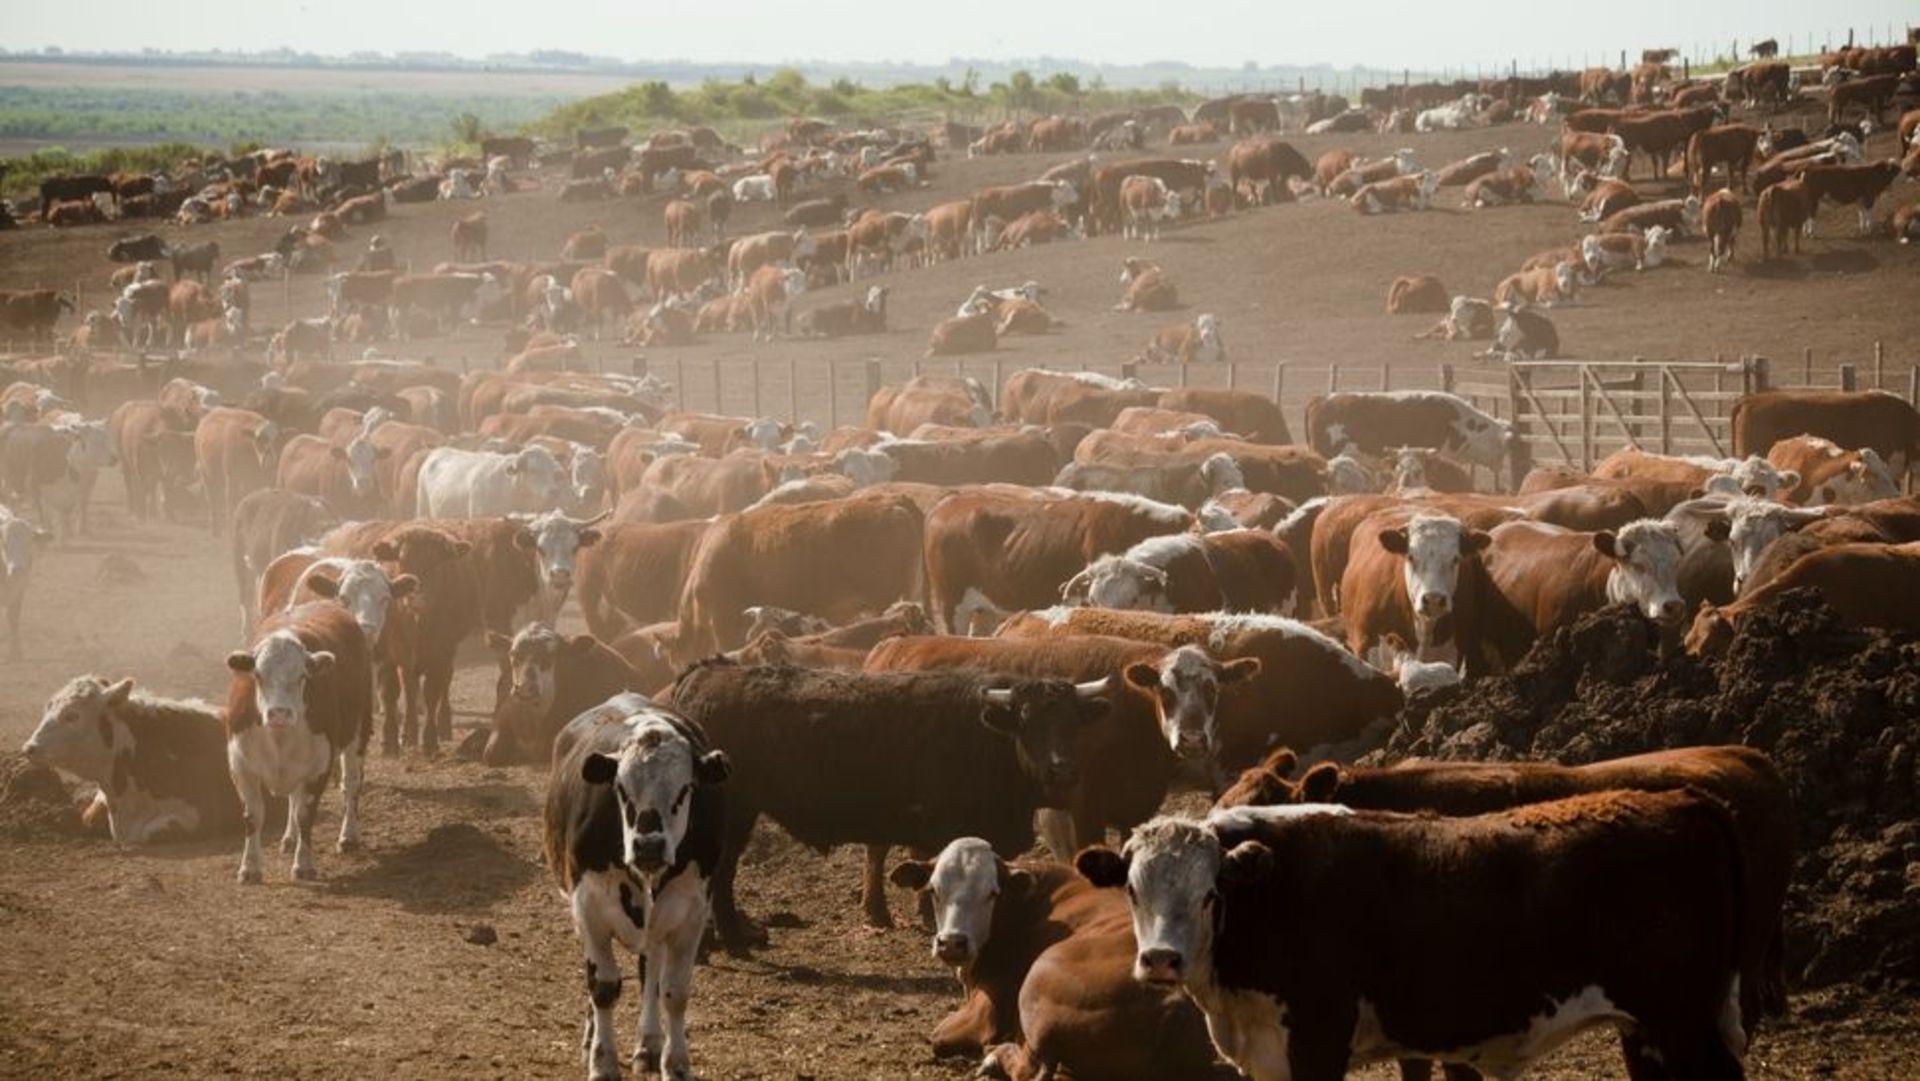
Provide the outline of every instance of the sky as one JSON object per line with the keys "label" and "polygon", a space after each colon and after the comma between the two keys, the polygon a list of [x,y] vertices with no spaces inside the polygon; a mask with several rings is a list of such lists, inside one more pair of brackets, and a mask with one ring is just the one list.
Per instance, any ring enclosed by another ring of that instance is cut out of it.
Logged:
{"label": "sky", "polygon": [[56,45],[73,50],[208,49],[260,50],[285,46],[315,52],[434,50],[470,56],[562,48],[630,60],[685,60],[766,65],[788,60],[942,62],[959,56],[1007,59],[1046,56],[1125,64],[1171,59],[1209,68],[1261,64],[1435,68],[1576,61],[1656,45],[1692,46],[1768,37],[1843,41],[1848,26],[1900,33],[1920,12],[1912,0],[1608,0],[1607,4],[1532,0],[1480,3],[1469,0],[1208,0],[1192,7],[1155,0],[941,0],[568,0],[552,6],[520,0],[223,0],[215,4],[196,0],[88,0],[77,8],[53,3],[10,3],[0,42],[11,49]]}

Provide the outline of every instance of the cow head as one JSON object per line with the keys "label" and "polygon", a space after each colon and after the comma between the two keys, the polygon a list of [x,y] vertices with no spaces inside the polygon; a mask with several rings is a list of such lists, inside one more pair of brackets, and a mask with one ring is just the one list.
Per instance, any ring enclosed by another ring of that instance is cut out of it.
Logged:
{"label": "cow head", "polygon": [[550,511],[535,517],[514,516],[513,520],[525,527],[513,535],[515,545],[534,552],[538,574],[543,588],[563,599],[573,583],[578,551],[600,540],[600,533],[592,527],[608,517],[611,511],[604,511],[590,519],[574,519],[559,511]]}
{"label": "cow head", "polygon": [[352,492],[357,497],[367,500],[378,496],[378,483],[376,463],[391,456],[391,448],[373,445],[364,435],[357,435],[345,446],[333,445],[329,448],[332,458],[345,462]]}
{"label": "cow head", "polygon": [[1235,459],[1227,452],[1219,452],[1210,456],[1200,464],[1199,475],[1208,486],[1210,494],[1217,496],[1226,492],[1245,490],[1247,486],[1243,472]]}
{"label": "cow head", "polygon": [[1078,684],[1057,679],[1038,679],[1019,682],[1012,686],[982,689],[982,721],[986,727],[1013,739],[1022,771],[1041,783],[1051,801],[1060,799],[1079,782],[1077,741],[1081,728],[1108,715],[1113,688],[1111,679]]}
{"label": "cow head", "polygon": [[124,723],[116,714],[130,699],[135,683],[131,677],[110,684],[94,676],[75,677],[48,701],[41,721],[21,750],[30,762],[61,769],[100,784],[110,784],[117,752],[131,743]]}
{"label": "cow head", "polygon": [[542,446],[535,445],[523,449],[512,455],[504,470],[515,482],[516,486],[541,507],[557,507],[567,499],[567,473],[551,452]]}
{"label": "cow head", "polygon": [[1667,257],[1669,244],[1672,237],[1672,230],[1665,226],[1655,225],[1648,229],[1645,235],[1641,263],[1648,268],[1658,267],[1663,264]]}
{"label": "cow head", "polygon": [[327,651],[310,651],[291,630],[280,630],[266,637],[250,651],[237,651],[228,655],[227,666],[237,675],[251,675],[254,703],[262,722],[269,728],[304,726],[306,722],[306,691],[309,680],[330,671],[335,662],[334,654]]}
{"label": "cow head", "polygon": [[890,481],[899,469],[898,461],[882,449],[858,448],[849,448],[842,451],[835,457],[833,469],[852,480],[858,488]]}
{"label": "cow head", "polygon": [[369,644],[380,642],[392,601],[410,595],[420,583],[414,575],[404,573],[391,577],[372,560],[323,560],[309,568],[303,576],[303,582],[314,594],[337,601],[350,613]]}
{"label": "cow head", "polygon": [[1734,637],[1735,627],[1731,617],[1711,602],[1703,602],[1685,638],[1685,648],[1691,655],[1717,657],[1725,654]]}
{"label": "cow head", "polygon": [[[1287,779],[1298,765],[1298,758],[1291,749],[1279,748],[1272,752],[1260,763],[1243,771],[1216,801],[1215,806],[1225,808],[1240,806],[1265,806],[1296,802],[1301,799],[1299,786]],[[1317,765],[1308,775],[1316,774],[1322,767]]]}
{"label": "cow head", "polygon": [[1629,523],[1617,532],[1601,531],[1594,535],[1594,547],[1616,563],[1606,582],[1609,602],[1631,604],[1645,617],[1665,625],[1676,626],[1687,610],[1678,589],[1677,579],[1682,553],[1678,526],[1668,522],[1645,519]]}
{"label": "cow head", "polygon": [[1211,757],[1218,749],[1217,710],[1222,691],[1250,679],[1262,670],[1261,660],[1249,657],[1223,662],[1216,661],[1198,646],[1188,645],[1169,652],[1156,666],[1137,662],[1123,672],[1128,685],[1151,699],[1170,750],[1184,758]]}
{"label": "cow head", "polygon": [[1061,596],[1067,605],[1173,613],[1174,607],[1168,595],[1168,575],[1162,568],[1122,555],[1107,555],[1097,559],[1062,586]]}
{"label": "cow head", "polygon": [[954,968],[963,981],[990,940],[996,906],[1004,894],[1011,901],[1024,898],[1035,886],[1032,874],[1012,867],[997,856],[985,840],[966,836],[949,843],[933,861],[909,860],[897,865],[888,876],[893,885],[931,893],[936,920],[932,948],[935,959]]}
{"label": "cow head", "polygon": [[11,514],[6,508],[0,506],[0,570],[4,570],[4,581],[15,582],[30,573],[37,545],[52,540],[53,534]]}
{"label": "cow head", "polygon": [[1419,514],[1405,526],[1382,530],[1378,540],[1386,550],[1403,558],[1403,579],[1408,600],[1418,622],[1425,623],[1439,619],[1451,612],[1462,560],[1484,550],[1492,539],[1486,532],[1468,530],[1459,520],[1445,516]]}
{"label": "cow head", "polygon": [[75,470],[84,472],[117,465],[118,461],[104,420],[68,420],[55,425],[55,430],[65,433],[70,440],[66,458],[67,464]]}
{"label": "cow head", "polygon": [[695,787],[722,783],[730,773],[730,763],[723,751],[715,750],[699,753],[685,735],[661,714],[644,714],[626,722],[630,733],[616,755],[588,754],[582,762],[582,778],[588,785],[612,785],[621,820],[620,862],[654,885],[664,872],[676,864],[689,824]]}
{"label": "cow head", "polygon": [[1796,471],[1779,469],[1766,459],[1757,455],[1751,455],[1733,466],[1728,472],[1739,485],[1740,493],[1752,498],[1772,500],[1780,498],[1782,493],[1798,486],[1801,475]]}
{"label": "cow head", "polygon": [[791,428],[776,419],[769,417],[757,418],[739,430],[739,437],[745,445],[769,451],[776,450],[783,439],[788,438]]}
{"label": "cow head", "polygon": [[1814,491],[1809,502],[1815,505],[1855,504],[1896,497],[1899,493],[1899,486],[1890,467],[1873,448],[1863,448],[1853,453],[1853,457],[1844,470],[1824,480]]}
{"label": "cow head", "polygon": [[573,503],[579,509],[590,510],[604,503],[609,486],[605,455],[592,447],[576,445],[570,465]]}
{"label": "cow head", "polygon": [[1778,538],[1827,516],[1821,509],[1791,507],[1765,499],[1739,498],[1725,503],[1726,526],[1724,536],[1730,548],[1733,568],[1733,585],[1736,595],[1740,592],[1766,549]]}

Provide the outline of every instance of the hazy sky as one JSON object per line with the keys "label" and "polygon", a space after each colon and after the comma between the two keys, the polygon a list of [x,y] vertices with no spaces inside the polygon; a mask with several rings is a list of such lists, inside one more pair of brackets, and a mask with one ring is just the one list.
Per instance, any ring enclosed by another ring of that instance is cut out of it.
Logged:
{"label": "hazy sky", "polygon": [[1769,36],[1844,39],[1848,25],[1880,33],[1920,17],[1913,0],[1713,0],[1610,0],[1605,4],[1543,0],[1474,3],[1457,0],[1204,0],[1192,4],[1122,0],[944,0],[934,3],[863,0],[585,0],[345,0],[158,3],[153,0],[87,0],[78,6],[46,2],[10,4],[1,41],[14,49],[52,44],[75,49],[259,49],[287,46],[324,53],[434,49],[470,56],[551,47],[633,59],[672,59],[764,65],[783,60],[899,60],[936,64],[955,57],[1015,58],[1041,55],[1121,63],[1176,59],[1202,66],[1237,66],[1244,62],[1431,68],[1601,55],[1657,44],[1692,45]]}

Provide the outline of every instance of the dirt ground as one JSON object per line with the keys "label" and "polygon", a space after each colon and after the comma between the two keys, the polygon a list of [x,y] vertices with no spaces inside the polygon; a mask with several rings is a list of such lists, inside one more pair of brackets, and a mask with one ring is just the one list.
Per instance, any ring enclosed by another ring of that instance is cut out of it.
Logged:
{"label": "dirt ground", "polygon": [[[365,800],[366,849],[348,856],[321,849],[319,883],[291,883],[283,858],[270,859],[266,886],[236,886],[237,841],[126,851],[63,827],[64,809],[0,788],[0,1076],[11,1078],[280,1077],[559,1077],[576,1075],[584,996],[579,949],[538,854],[542,771],[410,758],[373,760]],[[897,892],[902,928],[874,933],[860,923],[855,852],[821,858],[763,824],[741,876],[743,905],[773,925],[773,945],[744,962],[716,953],[697,975],[691,1014],[694,1065],[707,1078],[850,1079],[966,1076],[972,1064],[931,1062],[924,1035],[957,998]],[[1362,366],[1468,364],[1469,346],[1411,342],[1420,320],[1383,315],[1384,286],[1396,273],[1436,272],[1456,290],[1483,294],[1526,256],[1575,235],[1564,204],[1475,212],[1444,206],[1442,210],[1373,220],[1316,200],[1177,229],[1151,249],[1196,310],[1220,312],[1236,360]],[[45,551],[26,606],[27,659],[0,668],[0,787],[53,690],[75,674],[132,675],[157,693],[221,695],[238,616],[224,546],[191,527],[130,522],[115,474],[97,492],[96,535]],[[1851,213],[1828,209],[1806,255],[1761,272],[1751,231],[1733,272],[1710,279],[1699,244],[1682,247],[1679,267],[1629,276],[1553,317],[1576,356],[1693,358],[1816,347],[1822,356],[1864,362],[1877,339],[1904,373],[1920,322],[1920,256],[1883,240],[1854,240]],[[689,405],[709,407],[704,364],[882,359],[893,378],[923,350],[927,328],[978,283],[1044,282],[1064,331],[1007,342],[1001,364],[1113,365],[1132,356],[1163,317],[1112,313],[1119,259],[1145,247],[1103,238],[889,275],[895,331],[875,338],[751,347],[744,337],[715,338],[683,352]],[[1759,1078],[1891,1078],[1920,1071],[1920,1011],[1912,999],[1831,989],[1797,998],[1791,1022],[1764,1033],[1748,1064]],[[562,206],[547,192],[491,201],[496,256],[551,257],[567,233],[598,220],[617,242],[659,242],[659,201]],[[129,227],[0,233],[0,288],[83,281],[93,304],[105,294],[105,245]],[[1300,138],[1309,156],[1336,144],[1376,151],[1406,144],[1434,164],[1495,145],[1529,154],[1546,129],[1516,128],[1435,136]],[[910,209],[1037,173],[1052,159],[1021,157],[943,164],[932,189],[882,201]],[[419,265],[450,256],[446,228],[467,206],[404,207],[377,229]],[[1621,1074],[1611,1037],[1593,1035],[1560,1052],[1535,1075],[1559,1081]],[[455,689],[459,722],[472,726],[491,705],[492,660],[475,648],[465,654]],[[266,249],[288,222],[255,220],[163,234],[220,241],[230,257]],[[500,327],[392,349],[399,354],[492,360]],[[106,554],[127,555],[146,573],[139,584],[107,585],[95,577]],[[291,292],[296,315],[320,309],[319,283],[305,278]],[[837,384],[843,416],[863,393],[856,364]],[[827,420],[823,384],[808,384],[800,412]],[[751,394],[729,374],[725,408],[747,412]],[[623,1047],[630,1051],[638,1007],[622,1001]],[[278,319],[279,288],[261,285],[256,302]],[[340,806],[330,794],[316,835],[327,836]],[[736,231],[773,220],[758,208],[737,216]],[[606,346],[595,355],[626,364],[634,352]],[[491,945],[468,941],[479,926],[498,935]],[[681,358],[655,350],[656,369]],[[765,411],[786,411],[780,388]]]}

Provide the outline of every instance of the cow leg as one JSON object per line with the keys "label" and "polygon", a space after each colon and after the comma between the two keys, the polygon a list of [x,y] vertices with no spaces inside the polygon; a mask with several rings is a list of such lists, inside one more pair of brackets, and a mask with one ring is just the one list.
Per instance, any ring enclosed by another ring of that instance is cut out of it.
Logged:
{"label": "cow leg", "polygon": [[613,954],[611,936],[596,925],[598,921],[582,915],[584,889],[576,888],[574,895],[576,925],[579,929],[586,958],[589,1011],[586,1025],[585,1058],[590,1080],[618,1079],[621,1073],[613,1020],[613,1009],[621,994],[620,968]]}
{"label": "cow leg", "polygon": [[364,740],[356,738],[339,754],[342,771],[341,786],[344,805],[337,847],[340,852],[354,851],[361,847],[358,805],[363,782],[365,746]]}
{"label": "cow leg", "polygon": [[744,955],[751,947],[767,945],[768,937],[765,929],[746,917],[737,906],[734,889],[740,855],[751,835],[759,811],[755,808],[743,809],[737,814],[729,807],[722,853],[711,880],[713,921],[724,946],[731,954]]}
{"label": "cow leg", "polygon": [[409,665],[401,670],[402,687],[405,697],[402,742],[407,747],[419,746],[419,719],[422,707],[424,677],[417,666]]}
{"label": "cow leg", "polygon": [[382,752],[386,755],[396,755],[400,749],[399,738],[400,730],[399,702],[401,691],[400,673],[396,665],[389,662],[382,662],[376,671],[376,682],[381,703],[382,717]]}
{"label": "cow leg", "polygon": [[886,895],[885,866],[889,846],[882,844],[868,844],[865,849],[865,860],[862,882],[862,903],[867,925],[877,928],[889,928],[893,926]]}
{"label": "cow leg", "polygon": [[23,655],[20,631],[20,620],[21,608],[24,598],[23,594],[18,593],[8,602],[7,613],[9,632],[9,658],[15,661],[21,660]]}
{"label": "cow leg", "polygon": [[266,808],[266,798],[258,779],[238,769],[232,771],[232,780],[242,803],[244,824],[247,832],[237,878],[241,884],[259,884],[263,879],[262,837]]}
{"label": "cow leg", "polygon": [[292,875],[295,880],[310,881],[318,878],[313,861],[311,835],[321,796],[324,792],[330,778],[324,771],[321,776],[304,786],[298,787],[289,798],[289,813],[290,829],[297,825]]}
{"label": "cow leg", "polygon": [[692,1075],[686,1017],[700,941],[708,919],[704,884],[692,875],[684,875],[676,882],[669,885],[655,902],[655,921],[668,925],[660,948],[650,952],[648,973],[659,985],[647,1006],[657,1005],[666,1022],[664,1056],[656,1060],[665,1081],[691,1081]]}

